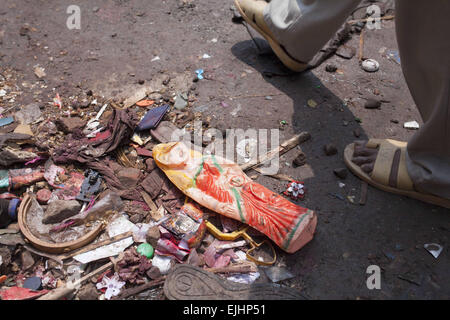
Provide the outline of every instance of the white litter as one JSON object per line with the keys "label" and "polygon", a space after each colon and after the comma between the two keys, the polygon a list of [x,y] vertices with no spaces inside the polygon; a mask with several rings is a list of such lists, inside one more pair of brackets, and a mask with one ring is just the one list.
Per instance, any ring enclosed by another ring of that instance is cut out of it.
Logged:
{"label": "white litter", "polygon": [[160,271],[161,275],[162,273],[163,275],[168,273],[171,267],[171,263],[172,257],[166,256],[155,255],[152,260],[152,266],[156,266]]}
{"label": "white litter", "polygon": [[253,283],[256,280],[260,277],[260,273],[258,272],[250,272],[252,273],[242,274],[235,274],[228,277],[227,276],[227,280],[240,283],[249,284]]}
{"label": "white litter", "polygon": [[203,53],[202,59],[207,59],[211,58],[211,56],[205,53],[204,55]]}
{"label": "white litter", "polygon": [[435,243],[424,244],[424,248],[437,259],[441,253],[443,249],[444,248],[440,245]]}
{"label": "white litter", "polygon": [[217,251],[229,249],[245,246],[248,243],[244,240],[239,241],[235,242],[221,244],[215,245],[215,247]]}
{"label": "white litter", "polygon": [[160,58],[159,56],[155,56],[152,60],[151,58],[151,62],[157,61],[161,59]]}
{"label": "white litter", "polygon": [[408,129],[412,129],[416,130],[420,128],[420,126],[418,122],[416,121],[408,121],[410,122],[405,122],[404,124],[404,128]]}
{"label": "white litter", "polygon": [[1,97],[5,96],[7,92],[3,89],[1,89],[0,92],[0,97]]}
{"label": "white litter", "polygon": [[[115,256],[122,252],[127,248],[134,243],[132,235],[124,239],[108,245],[74,256],[75,260],[85,264],[90,262],[109,257]],[[110,238],[126,232],[132,231],[135,225],[124,217],[125,216],[121,216],[109,224],[107,228],[107,232]]]}

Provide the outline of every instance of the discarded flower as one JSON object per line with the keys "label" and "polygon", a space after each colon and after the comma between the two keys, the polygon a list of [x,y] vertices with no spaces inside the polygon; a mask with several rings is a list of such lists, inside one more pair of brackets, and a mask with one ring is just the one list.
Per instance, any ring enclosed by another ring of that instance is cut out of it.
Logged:
{"label": "discarded flower", "polygon": [[111,278],[106,277],[108,276],[103,276],[103,278],[101,282],[97,283],[96,287],[99,289],[106,288],[105,297],[108,300],[110,300],[112,296],[116,296],[120,294],[121,290],[121,289],[125,284],[125,282],[119,281],[119,276],[116,272]]}
{"label": "discarded flower", "polygon": [[291,181],[288,185],[288,186],[285,192],[282,192],[286,195],[289,196],[294,200],[300,200],[304,198],[305,191],[303,182],[295,181]]}

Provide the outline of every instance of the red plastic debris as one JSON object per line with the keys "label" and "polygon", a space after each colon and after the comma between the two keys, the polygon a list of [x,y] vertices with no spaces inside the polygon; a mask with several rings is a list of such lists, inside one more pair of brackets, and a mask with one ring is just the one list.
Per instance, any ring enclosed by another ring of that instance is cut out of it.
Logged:
{"label": "red plastic debris", "polygon": [[45,290],[35,291],[25,288],[21,287],[10,287],[10,288],[3,290],[0,291],[0,298],[3,300],[29,300],[34,299],[45,294],[49,292],[49,290]]}

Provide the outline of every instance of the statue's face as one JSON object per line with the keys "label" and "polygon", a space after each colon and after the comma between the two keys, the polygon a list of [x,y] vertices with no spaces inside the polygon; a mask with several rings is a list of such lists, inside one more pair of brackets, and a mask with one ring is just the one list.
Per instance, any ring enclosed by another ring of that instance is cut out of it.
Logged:
{"label": "statue's face", "polygon": [[154,147],[153,153],[155,160],[170,168],[179,168],[183,167],[187,164],[190,155],[190,151],[184,143],[180,142],[172,142],[167,144],[161,144]]}

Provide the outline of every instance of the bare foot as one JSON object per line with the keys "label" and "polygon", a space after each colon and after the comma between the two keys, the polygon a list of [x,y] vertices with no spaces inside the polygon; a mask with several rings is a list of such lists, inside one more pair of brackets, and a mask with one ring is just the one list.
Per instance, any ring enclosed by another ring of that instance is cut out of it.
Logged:
{"label": "bare foot", "polygon": [[378,149],[375,149],[366,147],[367,141],[355,141],[354,151],[353,155],[352,162],[358,165],[365,173],[369,174],[373,171],[376,158],[378,153]]}

